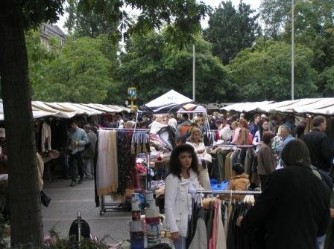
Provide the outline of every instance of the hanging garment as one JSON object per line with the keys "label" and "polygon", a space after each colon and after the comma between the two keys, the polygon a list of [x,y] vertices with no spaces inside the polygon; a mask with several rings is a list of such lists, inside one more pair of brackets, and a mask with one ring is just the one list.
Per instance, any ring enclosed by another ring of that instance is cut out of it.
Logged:
{"label": "hanging garment", "polygon": [[118,130],[117,137],[117,147],[118,169],[118,184],[117,193],[124,194],[126,188],[133,189],[135,184],[133,176],[137,175],[136,174],[136,170],[135,166],[136,160],[136,155],[131,153],[131,146],[132,140],[133,130]]}
{"label": "hanging garment", "polygon": [[188,248],[189,249],[207,249],[208,246],[207,241],[207,237],[205,221],[205,212],[203,207],[199,207],[196,211],[197,211],[196,218],[196,227],[195,232]]}
{"label": "hanging garment", "polygon": [[221,205],[222,205],[220,200],[217,200],[218,208],[217,213],[218,211],[217,218],[217,237],[216,248],[219,249],[226,249],[226,241],[224,225],[223,226],[222,218]]}
{"label": "hanging garment", "polygon": [[97,167],[96,176],[97,192],[99,196],[108,194],[116,192],[118,185],[118,172],[117,139],[117,131],[113,130],[105,130],[99,129],[98,150]]}
{"label": "hanging garment", "polygon": [[42,125],[41,136],[41,148],[42,152],[46,152],[51,150],[51,128],[49,124],[45,122],[44,121]]}
{"label": "hanging garment", "polygon": [[207,240],[208,242],[212,236],[213,217],[214,215],[213,205],[213,201],[210,201],[209,206],[207,210],[206,217]]}
{"label": "hanging garment", "polygon": [[131,153],[134,154],[150,152],[149,136],[147,132],[149,131],[142,131],[134,130],[134,132],[132,136],[131,147]]}
{"label": "hanging garment", "polygon": [[[209,240],[208,245],[208,249],[216,249],[216,244],[218,237],[217,239],[218,233],[217,229],[218,227],[218,200],[214,200],[213,203],[213,207],[214,213],[212,229],[212,235]],[[219,249],[218,247],[217,249]]]}

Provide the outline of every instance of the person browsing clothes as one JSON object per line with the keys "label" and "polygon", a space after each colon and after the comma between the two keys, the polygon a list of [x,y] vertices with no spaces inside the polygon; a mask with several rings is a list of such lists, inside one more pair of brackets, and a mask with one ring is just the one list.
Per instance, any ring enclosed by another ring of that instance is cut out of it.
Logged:
{"label": "person browsing clothes", "polygon": [[202,134],[199,128],[195,127],[194,126],[191,130],[191,135],[186,143],[194,147],[196,155],[197,155],[199,166],[199,181],[201,185],[204,189],[209,190],[211,189],[209,176],[208,171],[208,163],[212,163],[212,158],[210,154],[206,152],[206,148],[203,141],[202,140]]}
{"label": "person browsing clothes", "polygon": [[173,241],[175,249],[185,249],[185,241],[188,230],[188,223],[191,217],[193,203],[196,199],[196,191],[202,189],[199,183],[198,178],[199,171],[198,170],[198,161],[193,147],[188,144],[183,144],[174,148],[171,154],[169,166],[170,170],[168,175],[165,180],[165,206],[166,222],[170,232],[170,237]]}
{"label": "person browsing clothes", "polygon": [[[83,129],[79,128],[78,125],[77,121],[73,120],[71,123],[70,131],[68,137],[68,148],[70,153],[69,154],[70,173],[71,179],[72,180],[70,186],[75,186],[78,182],[78,184],[82,183],[83,178],[84,174],[84,168],[83,170],[84,165],[83,162],[82,153],[85,149],[85,145],[89,143],[89,141],[88,137],[86,133]],[[79,180],[77,183],[78,173],[79,175]]]}

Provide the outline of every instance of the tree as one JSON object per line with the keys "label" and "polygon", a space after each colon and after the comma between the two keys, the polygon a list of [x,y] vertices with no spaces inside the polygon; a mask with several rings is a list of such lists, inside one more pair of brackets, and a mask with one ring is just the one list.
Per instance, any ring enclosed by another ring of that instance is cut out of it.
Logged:
{"label": "tree", "polygon": [[[299,0],[295,2],[295,20],[294,24],[295,28],[295,44],[300,44],[309,47],[313,52],[313,60],[311,64],[319,75],[318,79],[316,82],[318,89],[319,96],[327,96],[332,91],[327,83],[330,73],[330,69],[334,64],[334,23],[333,19],[334,11],[334,6],[332,0],[320,0],[314,1]],[[291,1],[263,0],[261,7],[262,16],[267,24],[267,34],[271,36],[275,39],[291,43]]]}
{"label": "tree", "polygon": [[40,34],[38,30],[32,29],[27,31],[25,36],[26,38],[26,42],[28,54],[29,68],[29,79],[32,86],[32,99],[37,100],[43,100],[40,95],[40,91],[44,91],[44,90],[49,88],[48,85],[48,80],[46,79],[47,73],[47,69],[52,62],[59,56],[61,47],[60,49],[59,40],[51,38],[49,42],[51,50],[48,50],[40,41]]}
{"label": "tree", "polygon": [[[138,90],[139,95],[143,101],[147,101],[162,94],[172,89],[179,91],[189,96],[192,96],[192,62],[193,58],[192,49],[192,44],[181,49],[175,45],[166,43],[165,33],[158,33],[152,32],[145,36],[134,36],[127,42],[127,52],[121,57],[120,78],[129,86],[136,86]],[[228,97],[233,97],[233,94],[229,95],[231,88],[225,70],[217,57],[213,57],[211,53],[211,45],[198,36],[195,40],[196,54],[196,101],[203,102],[209,102]]]}
{"label": "tree", "polygon": [[264,21],[265,27],[265,34],[267,37],[271,37],[275,39],[279,37],[281,33],[285,31],[286,24],[291,21],[291,0],[262,0],[261,2],[260,9],[261,17]]}
{"label": "tree", "polygon": [[33,122],[31,104],[31,94],[28,76],[28,62],[24,32],[24,28],[37,25],[44,21],[55,21],[62,8],[62,0],[43,1],[41,2],[32,1],[2,0],[0,4],[0,73],[6,131],[8,154],[9,176],[9,193],[11,217],[11,245],[14,247],[23,246],[31,248],[32,245],[40,246],[43,238],[43,231],[40,201],[40,195],[37,184],[37,169]]}
{"label": "tree", "polygon": [[[306,0],[295,1],[294,22],[295,28],[295,43],[304,45],[312,49],[314,54],[314,59],[311,65],[320,73],[326,68],[334,65],[334,59],[333,54],[334,50],[334,35],[333,37],[334,23],[333,19],[334,11],[333,0],[314,0],[310,1]],[[261,5],[261,14],[266,24],[266,34],[271,37],[277,40],[281,40],[291,44],[291,0],[264,0]]]}
{"label": "tree", "polygon": [[[264,39],[259,39],[253,49],[246,49],[238,54],[236,58],[232,61],[228,67],[231,77],[233,83],[239,86],[238,94],[239,92],[238,100],[246,101],[251,101],[272,100],[277,101],[290,99],[291,79],[290,52],[291,46],[283,42],[271,41],[267,41]],[[312,51],[306,47],[300,45],[296,47],[295,70],[295,94],[297,98],[316,96],[316,88],[315,84],[316,71],[311,66],[313,55]]]}
{"label": "tree", "polygon": [[[92,37],[96,37],[102,34],[109,34],[117,32],[119,23],[118,19],[117,14],[122,14],[119,9],[121,2],[119,1],[97,1],[91,5],[87,8],[84,1],[76,0],[69,0],[66,9],[69,15],[66,21],[65,25],[69,31],[74,33],[75,36],[83,37],[87,36]],[[109,21],[107,15],[101,15],[104,9],[109,9],[108,15],[111,15]]]}
{"label": "tree", "polygon": [[60,55],[51,63],[47,67],[45,71],[44,80],[41,85],[34,85],[35,88],[39,90],[35,93],[37,99],[45,101],[63,101],[84,103],[95,102],[103,102],[107,95],[108,89],[113,88],[113,81],[111,77],[111,70],[117,70],[117,68],[111,68],[111,62],[102,52],[102,39],[95,38],[83,37],[84,38],[72,39],[68,39]]}
{"label": "tree", "polygon": [[318,75],[317,84],[319,86],[318,91],[319,92],[321,96],[327,97],[331,97],[334,96],[334,66],[331,66],[333,67],[326,68],[322,73]]}
{"label": "tree", "polygon": [[[40,197],[37,184],[37,169],[31,100],[31,91],[28,74],[28,61],[24,33],[24,29],[33,26],[37,27],[43,22],[55,22],[62,11],[63,0],[28,1],[16,0],[1,0],[0,5],[0,72],[6,131],[8,143],[9,185],[9,192],[11,215],[11,243],[12,247],[36,248],[42,244],[42,224],[40,202]],[[199,19],[205,15],[205,4],[196,4],[195,0],[181,1],[164,0],[155,2],[136,0],[128,0],[126,1],[114,1],[128,4],[143,11],[141,16],[143,20],[139,20],[137,24],[132,26],[132,30],[139,31],[146,27],[139,25],[144,23],[151,27],[161,27],[163,20],[168,24],[174,24],[169,30],[176,31],[176,37],[190,37],[192,32],[199,31],[200,27]],[[102,2],[104,0],[82,1],[87,9],[91,9],[91,4]],[[101,15],[108,13],[110,9],[101,9]],[[116,11],[120,12],[120,8]]]}
{"label": "tree", "polygon": [[218,56],[225,65],[229,63],[236,55],[240,51],[245,48],[251,47],[256,38],[261,34],[260,26],[257,22],[259,15],[253,15],[255,11],[250,9],[250,5],[245,4],[241,2],[238,6],[238,10],[234,8],[231,1],[223,2],[214,12],[209,15],[209,27],[204,32],[204,38],[213,44],[213,55]]}
{"label": "tree", "polygon": [[[69,17],[66,23],[66,26],[70,32],[97,35],[106,32],[113,38],[118,41],[121,37],[128,38],[134,33],[140,33],[142,34],[165,26],[168,34],[168,39],[176,43],[181,46],[187,41],[192,40],[192,33],[198,33],[201,29],[200,22],[201,18],[204,18],[209,9],[204,3],[193,0],[173,0],[153,1],[131,0],[124,1],[120,0],[93,0],[89,1],[79,0],[70,0],[68,9]],[[125,7],[135,9],[138,13],[138,17],[134,20],[124,9]]]}

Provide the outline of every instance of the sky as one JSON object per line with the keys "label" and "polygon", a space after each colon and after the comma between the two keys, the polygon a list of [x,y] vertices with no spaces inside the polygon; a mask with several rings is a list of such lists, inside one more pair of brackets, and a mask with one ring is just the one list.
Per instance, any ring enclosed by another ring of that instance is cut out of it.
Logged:
{"label": "sky", "polygon": [[[261,0],[243,0],[243,3],[251,5],[252,8],[257,10],[261,2]],[[219,3],[220,3],[225,0],[200,0],[207,4],[212,6],[213,7],[218,7]],[[240,3],[240,0],[231,0],[231,1],[235,7],[236,6]]]}
{"label": "sky", "polygon": [[[258,10],[259,6],[260,6],[261,0],[241,0],[244,2],[242,3],[248,4],[250,5],[252,9]],[[214,8],[219,6],[218,5],[225,0],[200,0]],[[57,23],[58,27],[62,29],[66,34],[67,32],[63,26],[66,18],[65,16],[62,16],[58,22]],[[235,7],[240,3],[240,0],[231,0],[231,1]],[[207,27],[207,20],[203,20],[202,23],[203,28]]]}

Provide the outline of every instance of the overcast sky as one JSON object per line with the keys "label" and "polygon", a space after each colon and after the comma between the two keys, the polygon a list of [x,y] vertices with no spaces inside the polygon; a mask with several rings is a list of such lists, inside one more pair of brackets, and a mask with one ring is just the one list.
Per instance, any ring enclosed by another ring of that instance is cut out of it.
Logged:
{"label": "overcast sky", "polygon": [[[243,0],[243,3],[251,5],[252,8],[257,10],[261,2],[261,0]],[[213,7],[218,7],[219,3],[220,3],[225,0],[200,0],[207,4],[212,6]],[[231,1],[235,7],[236,6],[240,3],[240,0],[231,0]]]}
{"label": "overcast sky", "polygon": [[[260,6],[261,0],[242,0],[243,2],[243,3],[251,5],[251,8],[257,10],[258,10],[259,6]],[[212,6],[213,8],[218,7],[218,6],[222,1],[226,1],[224,0],[200,0],[207,4]],[[63,15],[57,23],[58,26],[67,33],[64,27],[65,18]],[[234,6],[236,7],[240,2],[240,0],[231,0]],[[204,29],[207,25],[207,21],[203,21],[202,24],[202,25]]]}

